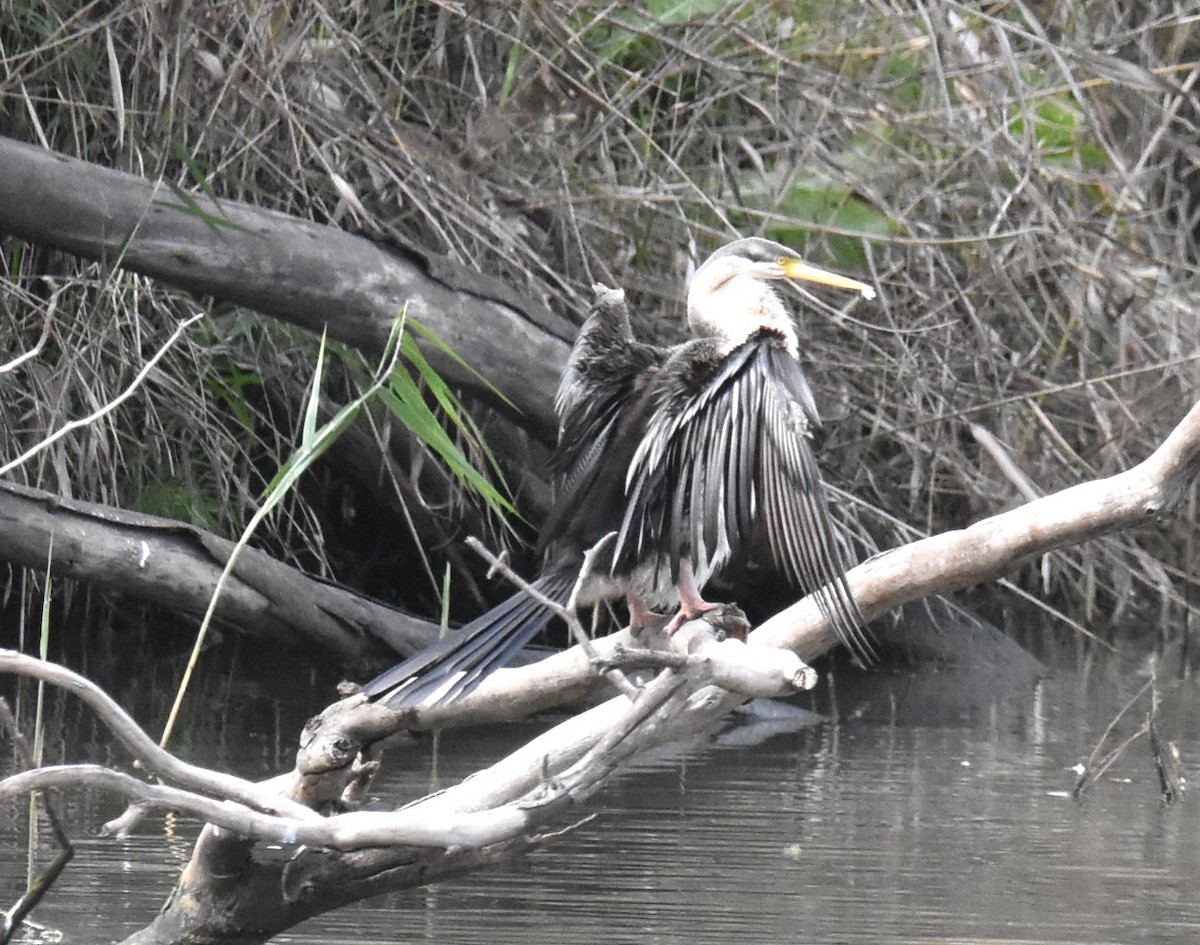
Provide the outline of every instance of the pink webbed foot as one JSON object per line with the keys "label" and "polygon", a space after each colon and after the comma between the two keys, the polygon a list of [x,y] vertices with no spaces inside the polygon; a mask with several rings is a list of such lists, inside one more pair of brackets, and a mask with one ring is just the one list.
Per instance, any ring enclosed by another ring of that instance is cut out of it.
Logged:
{"label": "pink webbed foot", "polygon": [[665,628],[669,637],[687,622],[703,617],[718,631],[744,640],[750,628],[744,613],[736,605],[708,602],[701,595],[690,564],[684,560],[680,566],[678,589],[680,600],[680,609]]}
{"label": "pink webbed foot", "polygon": [[680,609],[667,626],[666,633],[671,636],[685,623],[722,606],[703,600],[690,563],[685,560],[680,563],[679,577],[677,589],[680,601]]}
{"label": "pink webbed foot", "polygon": [[697,618],[703,619],[722,635],[731,636],[744,641],[750,629],[750,624],[744,612],[735,604],[705,602],[704,608],[690,614],[682,607],[665,629],[669,637],[686,623]]}
{"label": "pink webbed foot", "polygon": [[681,607],[665,628],[667,635],[671,636],[685,624],[715,610],[720,609],[726,605],[702,601],[685,604],[681,601]]}

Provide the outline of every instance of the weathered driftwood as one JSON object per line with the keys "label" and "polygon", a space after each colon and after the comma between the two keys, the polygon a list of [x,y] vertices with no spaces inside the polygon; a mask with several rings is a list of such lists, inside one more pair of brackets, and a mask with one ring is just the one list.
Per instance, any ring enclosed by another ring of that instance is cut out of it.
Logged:
{"label": "weathered driftwood", "polygon": [[[996,579],[1032,557],[1123,529],[1153,526],[1160,517],[1169,515],[1200,471],[1200,405],[1196,403],[1153,455],[1123,474],[1078,485],[983,520],[964,529],[940,534],[878,555],[852,569],[847,576],[851,592],[868,619],[874,619],[903,605],[934,593],[946,593]],[[418,709],[407,723],[414,727],[437,727],[519,719],[537,711],[578,699],[587,689],[591,678],[587,660],[579,649],[573,647],[530,666],[496,671],[477,690],[452,705]],[[763,623],[749,635],[749,643],[790,649],[811,660],[833,646],[835,641],[814,601],[807,597]],[[631,643],[623,631],[594,643],[602,658],[613,648]]]}
{"label": "weathered driftwood", "polygon": [[[145,770],[174,785],[152,784],[95,766],[56,766],[14,775],[0,785],[3,793],[66,787],[81,781],[120,793],[141,808],[168,808],[190,812],[209,822],[252,839],[349,849],[385,844],[449,847],[480,846],[508,839],[531,824],[527,811],[542,806],[555,794],[542,783],[549,776],[577,793],[595,774],[577,770],[569,779],[564,772],[590,752],[604,757],[602,767],[612,770],[614,754],[622,758],[636,751],[632,732],[686,683],[691,691],[721,679],[739,698],[788,696],[815,685],[816,675],[791,651],[759,647],[719,638],[704,621],[695,621],[655,649],[613,653],[605,664],[657,665],[676,680],[671,686],[659,683],[613,699],[554,729],[488,771],[487,778],[476,779],[396,812],[344,814],[323,819],[312,812],[354,800],[376,767],[369,757],[377,745],[414,719],[411,711],[397,713],[355,695],[333,705],[308,724],[293,772],[259,785],[185,764],[157,746],[102,690],[68,670],[16,652],[0,650],[0,671],[32,676],[73,691],[91,707]],[[125,822],[112,822],[108,829],[126,829]],[[536,803],[523,795],[540,791]]]}
{"label": "weathered driftwood", "polygon": [[[1200,403],[1194,405],[1150,457],[1123,473],[1070,487],[955,531],[943,533],[878,555],[850,571],[850,588],[869,620],[909,602],[932,594],[961,589],[998,578],[1029,558],[1115,532],[1140,527],[1153,527],[1161,518],[1171,515],[1200,472]],[[807,598],[777,615],[757,629],[755,639],[769,645],[790,648],[807,658],[833,644],[828,634],[813,632],[820,622],[815,605]]]}
{"label": "weathered driftwood", "polygon": [[[166,183],[149,181],[0,136],[0,232],[157,278],[187,291],[231,301],[319,333],[326,328],[333,337],[376,355],[383,349],[397,313],[404,307],[446,341],[521,412],[523,426],[549,440],[557,426],[551,405],[574,331],[570,324],[496,280],[408,245],[392,249],[344,231],[244,204],[196,196],[190,205]],[[492,390],[463,365],[430,349],[429,359],[453,382],[499,404]]]}
{"label": "weathered driftwood", "polygon": [[[634,697],[617,696],[562,723],[478,775],[448,790],[388,813],[352,811],[319,818],[310,811],[354,802],[375,769],[377,741],[399,726],[440,726],[516,717],[583,693],[594,683],[597,669],[578,647],[528,667],[498,671],[469,696],[452,705],[391,713],[354,695],[329,709],[310,725],[293,774],[262,785],[240,785],[236,792],[206,791],[238,798],[236,806],[165,794],[88,769],[49,769],[17,775],[0,784],[0,794],[97,779],[141,804],[178,806],[224,826],[206,828],[172,900],[156,921],[130,942],[261,941],[298,920],[363,896],[448,875],[527,849],[540,840],[529,833],[592,794],[615,769],[647,749],[704,729],[751,695],[783,692],[809,684],[810,675],[775,647],[815,655],[834,642],[815,605],[806,599],[751,632],[747,644],[716,641],[694,623],[676,635],[670,664]],[[1151,523],[1168,513],[1200,471],[1200,407],[1197,403],[1152,457],[1125,473],[1072,488],[973,525],[877,556],[849,573],[850,586],[865,613],[873,616],[920,596],[985,581],[1035,555],[1120,529]],[[653,663],[641,653],[625,660],[620,648],[632,642],[627,630],[594,643],[594,653],[605,663]],[[46,677],[66,672],[8,653],[0,667]],[[255,837],[296,845],[290,858],[256,857]],[[154,773],[165,773],[160,756],[146,763]],[[189,788],[193,774],[185,771],[175,782]]]}

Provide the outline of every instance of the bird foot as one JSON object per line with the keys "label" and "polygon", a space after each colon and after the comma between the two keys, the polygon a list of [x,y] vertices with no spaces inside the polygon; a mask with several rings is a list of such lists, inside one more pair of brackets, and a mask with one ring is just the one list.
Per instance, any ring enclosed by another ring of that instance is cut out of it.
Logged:
{"label": "bird foot", "polygon": [[665,631],[668,637],[672,636],[686,623],[699,617],[708,612],[722,605],[701,601],[690,604],[684,603],[679,610],[666,626]]}
{"label": "bird foot", "polygon": [[638,635],[643,630],[656,624],[663,619],[665,615],[660,614],[646,606],[641,600],[631,595],[627,600],[627,605],[629,616],[629,628],[634,635]]}

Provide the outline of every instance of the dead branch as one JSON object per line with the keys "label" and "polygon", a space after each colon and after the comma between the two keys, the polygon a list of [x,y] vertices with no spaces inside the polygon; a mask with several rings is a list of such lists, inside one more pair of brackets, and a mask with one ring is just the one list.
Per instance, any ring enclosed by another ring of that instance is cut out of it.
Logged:
{"label": "dead branch", "polygon": [[[177,890],[159,919],[131,941],[218,940],[217,929],[232,928],[244,939],[247,910],[254,909],[254,926],[266,937],[314,913],[313,899],[334,905],[390,888],[399,888],[524,851],[538,841],[527,834],[591,795],[621,766],[662,741],[694,707],[696,688],[707,687],[716,635],[695,623],[681,629],[692,651],[682,670],[664,669],[631,699],[623,694],[552,729],[487,770],[454,787],[391,812],[353,811],[323,818],[306,809],[297,818],[294,793],[301,781],[299,761],[293,776],[258,786],[237,785],[236,795],[252,797],[253,804],[224,802],[168,786],[149,785],[124,774],[94,766],[54,767],[19,774],[0,782],[0,795],[40,789],[88,784],[119,792],[142,808],[169,806],[209,820]],[[0,661],[0,669],[38,676],[81,693],[132,746],[150,739],[124,731],[127,720],[97,695],[94,687],[65,670],[18,656]],[[327,736],[348,750],[367,753],[378,733],[371,724],[354,726],[357,711],[384,712],[356,695],[323,714],[321,729],[349,722]],[[288,845],[296,853],[285,862],[259,863],[250,854],[259,840]],[[196,778],[189,766],[152,759],[155,770],[181,772],[190,782],[208,785],[225,776],[210,772],[210,778]],[[259,805],[255,789],[284,791],[272,811]],[[331,782],[353,780],[356,772],[334,765],[324,772]],[[259,889],[270,875],[274,893]],[[291,895],[299,882],[306,894]],[[301,758],[315,740],[307,737]]]}
{"label": "dead branch", "polygon": [[[965,529],[943,533],[878,555],[852,569],[847,576],[850,590],[869,620],[931,594],[950,592],[1000,577],[1036,555],[1124,529],[1152,524],[1169,515],[1198,472],[1200,461],[1200,406],[1198,402],[1150,457],[1126,472],[1104,479],[1086,482],[977,522]],[[588,659],[577,646],[529,666],[498,670],[471,693],[449,706],[419,706],[405,723],[411,727],[434,728],[516,720],[551,707],[577,701],[595,684]],[[835,646],[834,638],[814,601],[807,597],[764,622],[748,636],[747,644],[792,650],[808,661]],[[635,645],[626,630],[593,642],[598,659],[610,659],[617,648]]]}
{"label": "dead branch", "polygon": [[[907,602],[993,580],[1035,556],[1121,530],[1149,525],[1169,516],[1200,470],[1200,405],[1195,403],[1154,454],[1128,471],[1103,479],[1085,482],[983,520],[961,530],[943,533],[878,555],[853,569],[848,576],[851,590],[868,620],[875,618]],[[767,621],[752,634],[752,642],[793,649],[810,659],[834,643],[812,601],[806,598]]]}
{"label": "dead branch", "polygon": [[476,537],[467,537],[466,544],[489,563],[491,570],[500,572],[524,593],[533,597],[566,623],[570,636],[583,651],[593,668],[606,678],[618,691],[632,698],[636,693],[636,688],[629,682],[613,660],[603,661],[599,658],[577,616],[580,589],[592,568],[596,553],[600,546],[607,542],[607,538],[585,553],[578,577],[565,606],[541,593],[538,589],[515,573],[506,563],[491,553]]}
{"label": "dead branch", "polygon": [[[334,801],[343,801],[364,775],[354,761],[408,722],[411,712],[395,713],[355,695],[331,707],[309,724],[292,774],[260,785],[188,765],[162,750],[101,690],[71,671],[18,653],[0,650],[0,671],[35,677],[71,690],[84,699],[150,773],[183,786],[184,790],[147,784],[132,777],[92,766],[55,766],[17,774],[0,783],[0,795],[89,783],[118,793],[141,809],[166,808],[184,811],[247,838],[347,849],[384,844],[450,847],[476,847],[509,839],[530,826],[530,813],[557,798],[538,780],[558,776],[589,754],[610,755],[618,741],[628,746],[630,736],[658,706],[653,687],[617,697],[583,716],[584,722],[565,723],[537,741],[533,750],[490,770],[486,782],[510,786],[481,807],[473,800],[457,804],[462,791],[443,792],[436,816],[420,803],[392,813],[352,813],[320,820],[312,811]],[[791,652],[760,648],[751,656],[739,641],[719,640],[705,621],[695,621],[681,629],[670,641],[684,659],[659,674],[689,680],[691,691],[720,678],[736,686],[740,698],[789,695],[815,683],[815,675]],[[593,776],[587,765],[565,781],[573,792]],[[620,760],[601,756],[594,762],[607,771],[613,770]],[[216,804],[213,795],[237,804]],[[538,799],[524,797],[538,789]]]}
{"label": "dead branch", "polygon": [[[0,673],[12,673],[39,679],[69,691],[88,705],[126,748],[148,771],[198,792],[238,802],[258,810],[285,812],[302,820],[315,817],[312,811],[281,796],[277,785],[262,787],[233,776],[188,764],[162,749],[100,688],[85,678],[62,667],[18,652],[0,649]],[[0,793],[4,793],[5,782],[0,782]]]}

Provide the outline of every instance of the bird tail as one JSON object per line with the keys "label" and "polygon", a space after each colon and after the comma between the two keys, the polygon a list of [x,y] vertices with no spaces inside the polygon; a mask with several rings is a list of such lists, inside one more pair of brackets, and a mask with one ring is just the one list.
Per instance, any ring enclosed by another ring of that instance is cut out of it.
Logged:
{"label": "bird tail", "polygon": [[[362,691],[372,699],[394,709],[415,706],[436,693],[435,705],[445,703],[470,692],[492,672],[508,663],[554,616],[552,609],[524,592],[520,591],[486,613],[416,653],[366,684]],[[548,598],[563,605],[568,600],[573,581],[569,576],[550,575],[538,578],[531,586]]]}

